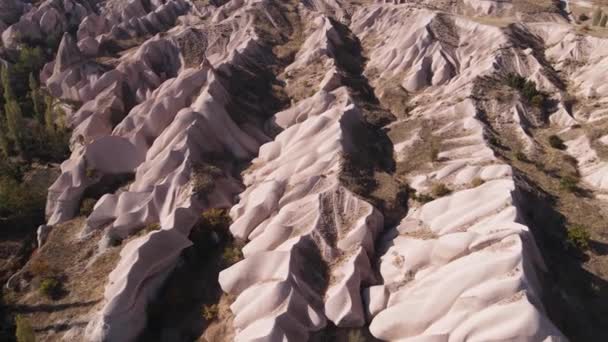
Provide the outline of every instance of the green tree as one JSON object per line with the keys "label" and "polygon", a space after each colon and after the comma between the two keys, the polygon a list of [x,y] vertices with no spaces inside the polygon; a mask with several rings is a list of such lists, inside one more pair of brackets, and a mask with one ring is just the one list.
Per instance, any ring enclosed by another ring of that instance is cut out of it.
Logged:
{"label": "green tree", "polygon": [[3,112],[0,108],[0,153],[1,151],[4,158],[8,158],[9,157],[10,149],[10,142],[8,136],[8,131],[6,125],[6,120]]}
{"label": "green tree", "polygon": [[28,78],[30,74],[38,75],[44,64],[45,59],[42,51],[40,47],[33,48],[26,46],[21,46],[19,53],[18,59],[14,66],[14,73],[12,76],[13,85],[15,88],[15,95],[20,99],[25,99],[28,91]]}
{"label": "green tree", "polygon": [[11,83],[11,73],[9,67],[3,67],[0,73],[0,79],[3,89],[4,103],[5,101],[4,108],[6,121],[7,135],[14,143],[16,148],[21,152],[23,147],[22,143],[23,141],[23,123],[21,110],[14,93]]}
{"label": "green tree", "polygon": [[29,73],[29,82],[30,94],[29,96],[32,102],[35,115],[36,118],[40,124],[44,125],[44,105],[38,83],[33,73]]}
{"label": "green tree", "polygon": [[9,136],[13,141],[15,147],[20,154],[25,153],[24,144],[24,129],[23,120],[20,106],[19,105],[16,100],[10,100],[5,105],[5,109],[6,119]]}
{"label": "green tree", "polygon": [[51,135],[52,137],[55,133],[55,128],[53,106],[54,108],[53,103],[54,101],[52,97],[47,95],[45,98],[45,103],[44,122],[47,134]]}
{"label": "green tree", "polygon": [[13,91],[11,80],[11,73],[8,67],[7,68],[6,66],[1,68],[0,73],[0,81],[2,85],[3,91],[3,95],[5,102],[7,102],[14,99],[15,95]]}

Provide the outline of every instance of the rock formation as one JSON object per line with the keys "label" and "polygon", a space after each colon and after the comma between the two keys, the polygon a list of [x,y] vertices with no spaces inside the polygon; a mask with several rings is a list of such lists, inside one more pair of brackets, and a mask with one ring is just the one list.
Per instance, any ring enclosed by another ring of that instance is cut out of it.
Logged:
{"label": "rock formation", "polygon": [[[112,250],[120,255],[104,278],[101,301],[67,319],[84,323],[61,330],[38,330],[44,340],[134,341],[149,328],[150,308],[194,242],[190,235],[205,210],[227,209],[231,218],[230,235],[244,243],[241,260],[208,278],[220,284],[229,320],[215,322],[235,341],[288,341],[345,340],[362,331],[366,337],[389,341],[562,341],[589,336],[600,339],[608,334],[597,322],[567,327],[563,313],[578,314],[581,309],[567,299],[575,286],[558,282],[561,250],[573,242],[564,228],[604,218],[608,193],[608,142],[604,96],[608,44],[600,28],[583,30],[558,2],[508,1],[350,1],[346,0],[114,1],[48,0],[37,4],[0,0],[0,26],[4,48],[17,50],[21,44],[54,40],[56,54],[38,76],[50,95],[68,104],[65,120],[71,130],[70,157],[61,164],[61,174],[48,191],[43,244],[54,228],[80,221],[78,239],[97,245],[88,265]],[[600,269],[608,260],[594,249],[586,252],[593,262],[592,272],[604,283]],[[574,196],[581,196],[588,218],[567,207]],[[91,214],[79,219],[81,203],[88,198],[96,200]],[[163,340],[179,340],[180,331],[169,329]],[[600,245],[603,238],[593,222],[591,238]],[[576,186],[563,185],[568,177],[576,178]],[[548,141],[559,138],[564,144],[558,148]]]}

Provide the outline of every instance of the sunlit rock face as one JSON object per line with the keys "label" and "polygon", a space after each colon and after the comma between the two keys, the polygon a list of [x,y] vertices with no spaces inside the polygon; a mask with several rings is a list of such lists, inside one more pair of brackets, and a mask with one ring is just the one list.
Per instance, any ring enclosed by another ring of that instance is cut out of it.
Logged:
{"label": "sunlit rock face", "polygon": [[[225,209],[232,221],[226,232],[242,243],[242,259],[209,276],[209,283],[219,284],[225,318],[197,325],[200,335],[211,325],[220,326],[230,341],[317,341],[330,336],[339,341],[357,332],[385,341],[567,341],[544,301],[549,269],[535,236],[539,222],[528,218],[530,189],[536,187],[528,165],[555,151],[568,161],[593,200],[608,200],[608,163],[605,159],[608,135],[588,133],[586,125],[604,125],[606,112],[603,107],[608,49],[605,38],[583,35],[556,5],[526,7],[517,1],[350,1],[346,0],[102,1],[49,0],[35,4],[0,0],[0,32],[5,49],[17,49],[26,41],[54,40],[55,55],[38,76],[47,92],[65,104],[65,124],[71,129],[70,157],[61,164],[61,174],[48,190],[46,230],[79,217],[82,199],[95,197],[95,206],[79,230],[79,239],[97,238],[98,254],[90,256],[92,264],[108,247],[120,245],[120,257],[110,273],[103,275],[104,294],[97,305],[71,319],[86,322],[65,332],[48,332],[48,340],[135,341],[149,328],[150,303],[155,301],[192,244],[191,232],[207,209]],[[540,110],[524,92],[505,85],[505,78],[516,75],[533,82],[549,109]],[[550,133],[564,138],[558,153],[544,142]],[[572,107],[573,98],[589,100],[589,106]]]}

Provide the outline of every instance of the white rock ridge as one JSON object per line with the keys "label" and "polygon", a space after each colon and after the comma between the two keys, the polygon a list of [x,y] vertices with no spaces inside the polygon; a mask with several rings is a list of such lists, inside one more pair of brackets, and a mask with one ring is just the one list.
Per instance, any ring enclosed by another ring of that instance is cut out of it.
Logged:
{"label": "white rock ridge", "polygon": [[[335,107],[311,117],[301,123],[292,125],[276,137],[275,141],[262,146],[259,155],[253,162],[253,171],[245,176],[246,191],[242,194],[240,203],[231,210],[234,222],[230,229],[235,236],[252,240],[243,249],[245,260],[220,273],[220,283],[226,292],[239,296],[231,308],[235,314],[236,340],[302,340],[307,338],[309,332],[319,330],[326,325],[326,318],[339,326],[354,327],[363,325],[365,319],[360,290],[361,284],[375,280],[368,257],[374,253],[373,241],[382,227],[382,214],[339,184],[338,180],[341,154],[348,151],[352,126],[360,123],[361,117],[356,107],[351,106]],[[260,306],[251,303],[254,297],[264,305]]]}
{"label": "white rock ridge", "polygon": [[536,278],[537,269],[543,269],[543,262],[527,227],[518,222],[516,196],[517,191],[512,180],[502,179],[488,182],[476,188],[462,191],[429,203],[410,213],[397,228],[399,236],[391,241],[391,246],[381,259],[380,271],[385,283],[370,291],[370,310],[374,317],[370,326],[371,333],[382,340],[401,341],[427,340],[486,341],[490,339],[528,341],[561,341],[565,339],[547,318],[540,300],[540,287]]}

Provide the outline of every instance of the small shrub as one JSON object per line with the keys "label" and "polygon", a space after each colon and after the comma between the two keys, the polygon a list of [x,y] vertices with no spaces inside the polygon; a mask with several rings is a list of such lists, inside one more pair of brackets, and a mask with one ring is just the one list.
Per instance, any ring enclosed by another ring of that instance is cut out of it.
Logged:
{"label": "small shrub", "polygon": [[159,230],[161,229],[161,227],[160,223],[156,222],[152,223],[150,223],[145,226],[143,230],[146,234],[147,233]]}
{"label": "small shrub", "polygon": [[194,167],[191,176],[192,184],[194,193],[198,194],[202,194],[210,192],[214,189],[215,185],[215,178],[216,178],[222,175],[222,171],[217,167],[213,165],[207,164],[202,164]]}
{"label": "small shrub", "polygon": [[589,16],[584,13],[580,14],[578,18],[580,22],[586,21],[590,19]]}
{"label": "small shrub", "polygon": [[533,106],[540,107],[544,106],[545,98],[544,94],[539,91],[535,82],[528,80],[520,75],[513,73],[509,73],[506,77],[505,82],[508,86],[514,89],[518,90],[518,92],[530,102]]}
{"label": "small shrub", "polygon": [[427,194],[421,194],[415,193],[410,197],[414,200],[420,203],[427,203],[433,201],[434,199],[433,197]]}
{"label": "small shrub", "polygon": [[16,328],[15,335],[17,342],[35,342],[36,340],[34,330],[31,325],[29,321],[24,317],[20,315],[16,315],[15,322]]}
{"label": "small shrub", "polygon": [[500,141],[499,140],[495,135],[490,135],[492,136],[488,137],[488,141],[491,145],[498,146],[500,145]]}
{"label": "small shrub", "polygon": [[122,239],[118,237],[114,237],[110,236],[109,238],[108,236],[108,245],[111,247],[116,247],[121,245],[122,243]]}
{"label": "small shrub", "polygon": [[227,229],[232,222],[227,210],[218,208],[211,208],[202,213],[201,217],[203,221],[209,228],[214,229]]}
{"label": "small shrub", "polygon": [[366,339],[361,331],[362,330],[356,329],[358,330],[352,330],[349,332],[347,337],[348,341],[349,342],[364,342],[367,340]]}
{"label": "small shrub", "polygon": [[42,280],[39,286],[39,293],[44,296],[48,298],[53,299],[57,296],[61,288],[61,285],[59,281],[53,278],[47,278]]}
{"label": "small shrub", "polygon": [[584,227],[580,226],[575,226],[568,229],[567,234],[567,242],[572,246],[581,250],[588,250],[589,246],[590,235]]}
{"label": "small shrub", "polygon": [[524,86],[521,90],[522,95],[525,97],[531,102],[538,96],[540,96],[542,100],[542,94],[538,91],[536,87],[536,83],[533,81],[526,81],[526,82]]}
{"label": "small shrub", "polygon": [[514,158],[519,161],[523,162],[527,162],[528,160],[526,154],[521,151],[516,151],[514,155]]}
{"label": "small shrub", "polygon": [[442,183],[438,183],[433,185],[431,189],[431,193],[434,198],[437,198],[445,196],[451,193],[453,191],[444,184]]}
{"label": "small shrub", "polygon": [[206,321],[211,321],[217,318],[219,313],[219,306],[216,304],[213,304],[209,305],[204,305],[202,313],[202,314]]}
{"label": "small shrub", "polygon": [[523,77],[517,74],[513,73],[509,73],[506,77],[505,82],[509,87],[516,89],[523,89],[524,85],[525,85],[526,79]]}
{"label": "small shrub", "polygon": [[550,135],[548,139],[549,145],[554,148],[562,150],[566,148],[562,139],[556,135]]}
{"label": "small shrub", "polygon": [[97,200],[96,200],[92,198],[85,198],[81,203],[79,211],[80,215],[83,216],[87,217],[93,212],[95,204],[97,203]]}
{"label": "small shrub", "polygon": [[[358,154],[352,153],[343,153],[340,163],[340,179],[344,185],[352,191],[358,194],[367,194],[372,192],[379,185],[374,177],[374,171],[373,167],[370,167],[373,163],[368,155],[372,152],[366,151],[367,152]],[[365,139],[365,135],[361,133],[355,133],[364,136]],[[356,132],[361,131],[358,128]]]}
{"label": "small shrub", "polygon": [[567,176],[562,177],[560,181],[560,188],[569,192],[575,192],[578,188],[578,179],[570,175],[565,175]]}
{"label": "small shrub", "polygon": [[480,186],[486,182],[481,178],[480,177],[476,177],[471,181],[471,185],[472,187],[476,187]]}
{"label": "small shrub", "polygon": [[223,250],[222,258],[224,261],[228,266],[236,263],[243,259],[243,255],[241,250],[238,246],[232,245],[233,246],[229,246],[225,247],[224,252]]}
{"label": "small shrub", "polygon": [[213,190],[215,185],[213,177],[211,175],[204,173],[198,173],[192,178],[193,184],[193,191],[196,193],[202,193],[209,192]]}
{"label": "small shrub", "polygon": [[532,106],[539,108],[543,108],[545,103],[545,99],[544,96],[540,95],[535,95],[531,98],[530,102]]}
{"label": "small shrub", "polygon": [[97,177],[98,175],[98,173],[96,169],[92,168],[86,168],[85,173],[86,177],[89,179],[93,179]]}

